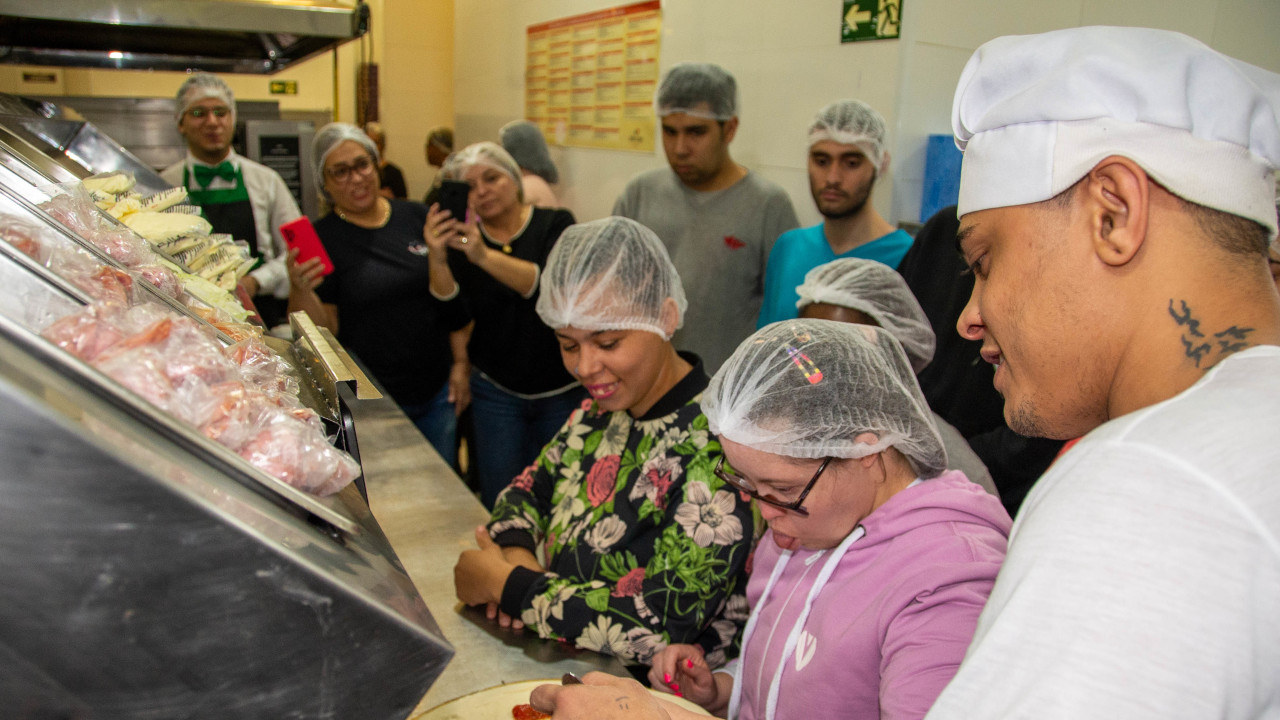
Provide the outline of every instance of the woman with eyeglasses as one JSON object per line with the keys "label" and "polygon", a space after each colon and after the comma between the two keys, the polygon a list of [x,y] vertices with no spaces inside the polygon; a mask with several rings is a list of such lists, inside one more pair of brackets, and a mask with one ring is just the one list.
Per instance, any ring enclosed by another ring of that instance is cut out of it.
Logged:
{"label": "woman with eyeglasses", "polygon": [[334,268],[325,276],[318,257],[299,264],[296,251],[290,251],[288,266],[291,284],[289,311],[305,310],[314,322],[329,329],[350,352],[360,359],[449,465],[456,466],[456,417],[470,400],[464,329],[468,319],[463,304],[443,302],[429,293],[430,268],[422,235],[428,212],[421,204],[387,199],[379,194],[378,155],[373,141],[354,124],[330,123],[317,132],[312,145],[312,161],[325,198],[333,210],[314,225]]}
{"label": "woman with eyeglasses", "polygon": [[749,501],[712,472],[720,451],[698,403],[709,379],[696,355],[677,352],[669,339],[680,325],[687,304],[678,274],[656,234],[630,219],[612,217],[568,228],[551,254],[542,278],[537,312],[556,335],[564,365],[592,395],[574,411],[536,460],[500,494],[489,525],[477,531],[479,549],[463,552],[455,568],[456,591],[463,603],[488,606],[488,616],[505,626],[526,626],[541,637],[564,640],[583,648],[616,656],[627,666],[647,666],[654,652],[670,643],[696,643],[710,664],[721,663],[745,621],[745,570],[754,535]]}
{"label": "woman with eyeglasses", "polygon": [[[756,500],[769,528],[755,552],[747,594],[751,609],[737,667],[713,674],[696,646],[670,646],[656,655],[648,677],[655,689],[677,692],[722,717],[746,719],[922,718],[958,668],[1004,557],[1011,520],[997,499],[946,466],[945,452],[904,350],[889,332],[876,327],[819,320],[789,320],[766,326],[744,341],[711,380],[701,402],[711,430],[719,436],[726,462],[715,473]],[[659,709],[636,682],[593,672],[582,686],[537,688],[530,701],[559,718],[595,718],[624,702],[631,710],[608,717],[686,717],[674,705]]]}
{"label": "woman with eyeglasses", "polygon": [[492,508],[499,492],[534,459],[583,397],[583,390],[562,365],[554,333],[537,318],[538,277],[561,233],[575,221],[568,210],[532,206],[525,201],[517,162],[497,143],[480,142],[451,154],[441,171],[443,177],[470,185],[468,217],[460,218],[432,203],[424,238],[430,248],[431,292],[444,301],[461,297],[473,319],[467,350],[472,369],[471,392],[475,452],[471,455],[485,508]]}

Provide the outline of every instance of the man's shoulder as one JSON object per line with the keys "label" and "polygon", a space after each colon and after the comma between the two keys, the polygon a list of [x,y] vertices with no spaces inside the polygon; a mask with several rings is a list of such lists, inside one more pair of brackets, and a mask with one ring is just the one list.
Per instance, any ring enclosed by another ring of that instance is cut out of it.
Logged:
{"label": "man's shoulder", "polygon": [[183,172],[186,163],[185,158],[172,164],[160,171],[161,178],[172,185],[177,186],[181,185]]}
{"label": "man's shoulder", "polygon": [[823,231],[823,224],[821,222],[811,226],[795,228],[784,232],[778,237],[777,246],[788,246],[800,243],[805,244],[813,243],[819,241],[825,244],[826,240]]}
{"label": "man's shoulder", "polygon": [[628,194],[659,189],[678,188],[678,179],[669,167],[664,166],[645,171],[634,175],[627,183],[624,188],[624,194]]}
{"label": "man's shoulder", "polygon": [[765,197],[774,198],[782,197],[789,202],[789,196],[780,185],[757,172],[748,169],[747,173],[738,183],[747,190]]}

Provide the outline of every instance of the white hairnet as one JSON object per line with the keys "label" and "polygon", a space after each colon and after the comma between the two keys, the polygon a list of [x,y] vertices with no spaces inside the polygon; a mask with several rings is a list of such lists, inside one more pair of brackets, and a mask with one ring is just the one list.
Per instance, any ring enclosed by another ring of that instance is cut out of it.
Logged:
{"label": "white hairnet", "polygon": [[809,130],[809,147],[820,141],[828,140],[843,144],[858,146],[874,164],[878,171],[883,172],[882,162],[886,143],[886,126],[883,117],[867,104],[857,100],[844,100],[829,104],[817,113]]}
{"label": "white hairnet", "polygon": [[[889,332],[872,326],[817,320],[788,320],[765,326],[746,339],[713,377],[701,400],[712,433],[757,450],[795,458],[861,458],[893,446],[908,458],[920,478],[932,478],[946,469],[947,457],[929,409],[900,345]],[[858,443],[854,438],[868,432],[879,438],[874,444]]]}
{"label": "white hairnet", "polygon": [[550,156],[548,148],[542,133],[536,124],[526,120],[517,120],[509,123],[500,129],[500,138],[502,146],[512,157],[520,168],[536,174],[552,185],[559,181],[558,171]]}
{"label": "white hairnet", "polygon": [[317,182],[323,185],[324,171],[324,165],[328,155],[343,142],[348,140],[356,142],[368,151],[375,164],[379,161],[379,155],[374,141],[363,131],[358,127],[352,124],[339,122],[334,122],[324,126],[315,134],[312,144],[312,160]]}
{"label": "white hairnet", "polygon": [[519,166],[511,155],[499,145],[490,141],[484,141],[470,145],[448,156],[441,169],[441,173],[446,179],[463,180],[466,173],[470,168],[479,165],[491,167],[509,175],[517,186],[518,200],[523,203],[524,197]]}
{"label": "white hairnet", "polygon": [[177,109],[176,118],[180,119],[191,107],[195,103],[208,98],[215,98],[223,101],[231,111],[231,116],[234,124],[236,107],[233,94],[228,85],[220,78],[210,73],[202,72],[197,72],[190,75],[182,84],[176,93]]}
{"label": "white hairnet", "polygon": [[542,272],[536,310],[543,321],[552,328],[573,327],[590,331],[635,329],[650,331],[668,340],[671,336],[664,324],[664,313],[676,312],[671,331],[681,326],[687,302],[679,276],[662,243],[653,231],[637,222],[624,217],[607,217],[596,221],[571,226],[564,231],[553,248]]}
{"label": "white hairnet", "polygon": [[796,288],[799,298],[797,310],[813,303],[824,303],[860,311],[871,317],[877,325],[889,331],[901,344],[915,372],[919,373],[930,363],[935,350],[935,334],[921,306],[900,274],[880,262],[861,258],[841,258],[812,269],[805,275],[804,282]]}
{"label": "white hairnet", "polygon": [[[671,114],[682,113],[696,117],[720,121],[730,120],[737,115],[737,89],[734,77],[718,65],[706,63],[682,63],[673,66],[662,80],[655,99],[655,113],[660,118]],[[705,103],[707,107],[699,107]]]}

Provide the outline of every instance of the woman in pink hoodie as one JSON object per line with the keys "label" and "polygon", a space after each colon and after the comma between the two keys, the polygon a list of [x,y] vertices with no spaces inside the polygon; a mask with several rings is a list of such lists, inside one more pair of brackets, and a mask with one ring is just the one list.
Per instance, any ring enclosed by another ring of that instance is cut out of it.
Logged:
{"label": "woman in pink hoodie", "polygon": [[959,667],[1004,556],[1011,521],[999,501],[955,471],[946,471],[946,454],[902,347],[888,332],[874,327],[817,320],[797,320],[771,324],[747,339],[714,378],[704,394],[703,408],[728,460],[716,473],[758,501],[769,527],[756,552],[747,594],[751,610],[737,667],[711,673],[696,646],[672,645],[656,656],[649,677],[654,687],[680,693],[720,716],[751,720],[759,718],[921,718]]}

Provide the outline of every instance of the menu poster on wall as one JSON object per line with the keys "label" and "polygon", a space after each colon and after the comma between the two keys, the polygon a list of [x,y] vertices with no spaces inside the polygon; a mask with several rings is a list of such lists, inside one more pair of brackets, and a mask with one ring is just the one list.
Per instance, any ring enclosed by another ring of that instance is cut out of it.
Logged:
{"label": "menu poster on wall", "polygon": [[901,13],[903,0],[843,0],[843,13],[841,23],[841,43],[847,43],[868,40],[895,39],[900,36]]}
{"label": "menu poster on wall", "polygon": [[525,118],[539,125],[548,143],[571,146],[646,151],[654,150],[654,126],[653,99],[659,79],[659,47],[661,19],[660,0],[651,0],[528,26],[527,35]]}

